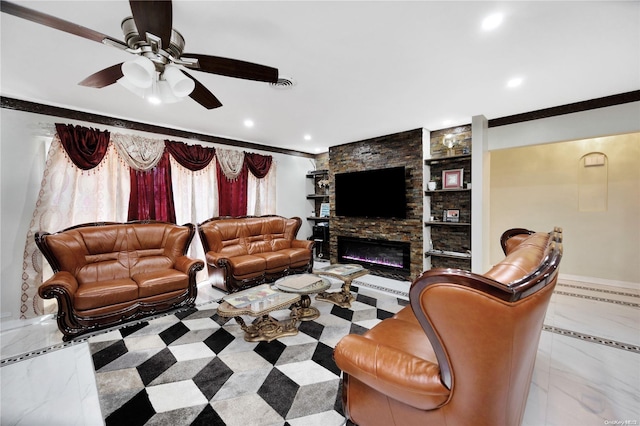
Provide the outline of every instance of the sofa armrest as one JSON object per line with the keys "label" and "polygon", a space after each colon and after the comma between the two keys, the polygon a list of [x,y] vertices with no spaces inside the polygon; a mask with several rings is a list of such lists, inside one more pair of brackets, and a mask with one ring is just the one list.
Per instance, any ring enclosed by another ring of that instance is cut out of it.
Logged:
{"label": "sofa armrest", "polygon": [[64,295],[68,296],[70,301],[72,300],[78,288],[78,283],[75,277],[69,271],[61,271],[56,273],[49,279],[42,284],[38,289],[39,297],[51,299],[57,295]]}
{"label": "sofa armrest", "polygon": [[176,269],[184,273],[189,275],[198,271],[202,270],[204,268],[204,264],[203,260],[191,258],[187,256],[181,256],[176,259],[175,265],[175,269]]}
{"label": "sofa armrest", "polygon": [[216,252],[210,251],[205,254],[205,257],[208,264],[220,268],[225,268],[230,265],[230,260],[228,255],[223,254]]}
{"label": "sofa armrest", "polygon": [[291,247],[294,248],[304,248],[309,250],[313,250],[314,241],[310,240],[292,240],[291,243]]}
{"label": "sofa armrest", "polygon": [[449,390],[441,383],[439,366],[434,363],[414,356],[410,354],[359,335],[350,334],[344,337],[337,345],[334,352],[334,358],[338,367],[345,373],[384,394],[392,398],[422,410],[434,409],[446,402],[450,394]]}

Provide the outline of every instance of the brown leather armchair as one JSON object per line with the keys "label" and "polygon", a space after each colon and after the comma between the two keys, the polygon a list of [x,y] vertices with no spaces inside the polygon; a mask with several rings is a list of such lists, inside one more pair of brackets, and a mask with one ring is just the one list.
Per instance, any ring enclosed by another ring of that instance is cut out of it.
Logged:
{"label": "brown leather armchair", "polygon": [[558,266],[562,256],[562,233],[557,227],[552,233],[536,233],[522,229],[506,231],[501,240],[507,258],[482,275],[454,269],[434,269],[425,272],[411,285],[409,305],[394,316],[381,322],[363,335],[347,335],[337,345],[334,352],[335,361],[343,372],[343,399],[345,414],[350,421],[360,426],[463,425],[521,425],[528,394],[545,313],[557,279]]}

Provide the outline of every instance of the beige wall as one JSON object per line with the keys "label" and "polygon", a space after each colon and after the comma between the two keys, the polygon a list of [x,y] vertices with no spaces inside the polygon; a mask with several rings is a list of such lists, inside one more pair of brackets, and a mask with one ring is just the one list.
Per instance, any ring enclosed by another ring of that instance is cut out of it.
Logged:
{"label": "beige wall", "polygon": [[[625,283],[640,283],[640,133],[491,151],[491,172],[490,179],[491,241],[497,241],[504,230],[514,227],[523,227],[547,232],[557,225],[564,229],[565,242],[564,246],[565,252],[561,267],[561,274]],[[603,211],[580,211],[578,200],[581,157],[589,152],[601,152],[607,155],[607,209]],[[498,244],[491,244],[491,263],[498,262],[503,255]]]}

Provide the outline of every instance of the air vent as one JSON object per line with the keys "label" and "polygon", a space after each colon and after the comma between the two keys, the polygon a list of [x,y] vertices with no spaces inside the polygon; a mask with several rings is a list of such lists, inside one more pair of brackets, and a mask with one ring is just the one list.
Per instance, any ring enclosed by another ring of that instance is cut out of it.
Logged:
{"label": "air vent", "polygon": [[271,87],[273,87],[277,89],[291,89],[296,84],[294,80],[292,78],[286,77],[280,77],[276,83],[270,83]]}

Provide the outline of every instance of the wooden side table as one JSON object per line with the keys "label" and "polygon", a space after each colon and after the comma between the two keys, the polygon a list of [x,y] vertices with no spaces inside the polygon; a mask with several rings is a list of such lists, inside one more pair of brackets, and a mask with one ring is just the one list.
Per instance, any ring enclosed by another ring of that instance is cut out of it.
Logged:
{"label": "wooden side table", "polygon": [[[244,339],[249,342],[265,341],[270,342],[279,338],[298,334],[297,323],[298,319],[295,315],[287,320],[279,321],[270,316],[270,312],[288,308],[299,302],[301,298],[301,294],[285,293],[272,288],[267,283],[259,286],[225,296],[222,303],[217,307],[218,315],[225,317],[233,317],[240,325],[245,334]],[[249,326],[242,319],[241,315],[257,317]]]}
{"label": "wooden side table", "polygon": [[367,269],[362,268],[360,265],[348,264],[335,264],[323,269],[314,269],[313,272],[316,275],[332,277],[342,281],[343,283],[340,291],[336,292],[322,292],[316,295],[316,300],[332,303],[343,308],[351,308],[351,302],[355,299],[353,295],[350,291],[350,287],[353,279],[360,277],[369,273]]}

